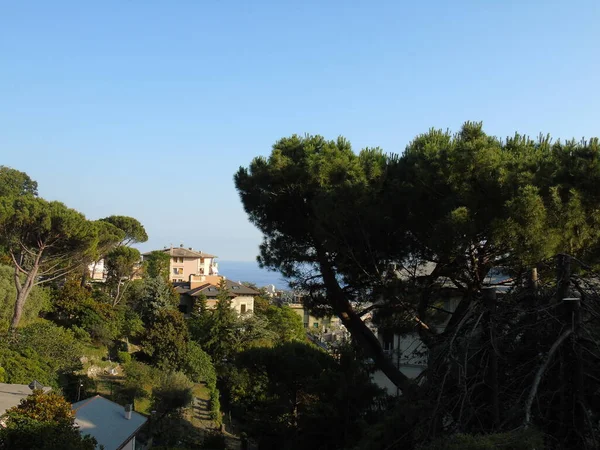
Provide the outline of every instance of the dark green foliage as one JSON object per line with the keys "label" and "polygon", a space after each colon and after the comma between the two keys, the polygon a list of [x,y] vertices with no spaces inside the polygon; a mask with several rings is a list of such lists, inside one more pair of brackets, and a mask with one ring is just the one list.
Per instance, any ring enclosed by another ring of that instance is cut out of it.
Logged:
{"label": "dark green foliage", "polygon": [[157,412],[153,416],[152,430],[155,442],[160,445],[164,445],[175,446],[182,440],[185,430],[182,425],[182,419],[183,409],[189,405],[193,400],[192,389],[193,385],[187,377],[181,372],[167,372],[161,377],[159,385],[153,388],[152,393],[152,400],[153,410]]}
{"label": "dark green foliage", "polygon": [[176,309],[179,302],[179,296],[171,284],[162,277],[155,277],[153,278],[145,278],[135,289],[136,292],[131,295],[128,300],[129,305],[137,312],[144,322],[149,323],[153,321],[155,316],[164,310],[172,310]]}
{"label": "dark green foliage", "polygon": [[57,387],[60,375],[72,372],[81,368],[80,358],[83,354],[82,348],[72,332],[47,321],[43,321],[18,329],[17,333],[0,337],[0,365],[3,369],[5,383],[29,384],[34,378],[46,385]]}
{"label": "dark green foliage", "polygon": [[244,420],[244,431],[266,448],[288,448],[292,449],[311,448],[336,449],[346,448],[360,436],[366,423],[369,409],[379,394],[379,390],[370,383],[368,371],[360,365],[351,353],[341,355],[339,362],[313,346],[302,343],[289,343],[270,348],[254,348],[239,354],[236,358],[236,373],[228,374],[228,386],[233,408],[237,415]]}
{"label": "dark green foliage", "polygon": [[136,249],[125,246],[119,246],[109,252],[105,257],[105,262],[107,273],[106,286],[110,291],[112,298],[112,303],[115,307],[121,300],[132,279],[139,272],[140,252]]}
{"label": "dark green foliage", "polygon": [[50,202],[31,196],[0,197],[0,244],[10,256],[15,273],[24,277],[15,283],[17,292],[14,312],[11,321],[11,328],[16,328],[20,321],[24,306],[33,287],[42,283],[65,277],[69,272],[82,267],[96,251],[99,240],[97,226],[92,222],[87,221],[83,215],[59,202]]}
{"label": "dark green foliage", "polygon": [[405,252],[403,229],[387,213],[383,198],[377,198],[382,192],[382,178],[386,172],[387,158],[381,151],[366,149],[359,155],[354,154],[348,141],[341,137],[335,141],[328,141],[319,136],[294,136],[276,141],[269,158],[255,158],[247,169],[242,167],[235,175],[235,184],[249,218],[263,233],[263,242],[260,247],[259,263],[278,272],[291,280],[293,285],[311,293],[307,298],[307,306],[339,317],[348,330],[380,368],[397,384],[408,389],[411,385],[408,379],[385,358],[377,339],[352,307],[371,300],[373,281],[379,280],[388,263],[398,257],[398,251]]}
{"label": "dark green foliage", "polygon": [[4,166],[0,166],[0,196],[9,196],[13,197],[26,195],[37,196],[37,182],[33,180],[24,172]]}
{"label": "dark green foliage", "polygon": [[266,295],[259,295],[254,298],[254,314],[259,315],[265,315],[270,305],[271,305],[270,300]]}
{"label": "dark green foliage", "polygon": [[120,363],[125,364],[130,363],[132,359],[131,355],[128,352],[124,351],[118,351],[117,356]]}
{"label": "dark green foliage", "polygon": [[189,337],[187,325],[182,314],[178,311],[165,309],[159,311],[154,318],[149,329],[148,328],[142,340],[143,351],[147,354],[154,365],[159,368],[167,370],[184,370],[186,366],[188,353],[188,348],[187,348]]}
{"label": "dark green foliage", "polygon": [[0,366],[2,374],[3,382],[18,384],[28,384],[34,379],[45,385],[54,387],[58,387],[58,375],[53,369],[51,362],[44,359],[34,351],[30,349],[26,349],[19,351],[12,349],[5,343],[0,345]]}
{"label": "dark green foliage", "polygon": [[167,281],[169,280],[170,259],[170,255],[162,251],[152,251],[149,255],[144,256],[145,266],[145,276],[149,278],[153,278],[160,277]]}
{"label": "dark green foliage", "polygon": [[185,372],[192,381],[197,383],[204,382],[208,388],[210,397],[209,401],[210,403],[211,419],[219,423],[221,422],[220,399],[220,394],[217,388],[217,375],[210,356],[205,352],[201,348],[195,341],[188,342],[188,354],[186,360],[186,365]]}
{"label": "dark green foliage", "polygon": [[123,394],[127,397],[128,401],[133,401],[144,398],[149,397],[151,392],[151,388],[160,378],[160,372],[156,369],[138,361],[132,360],[124,364],[125,380],[123,390]]}
{"label": "dark green foliage", "polygon": [[82,285],[78,280],[71,278],[66,281],[60,288],[54,289],[52,296],[52,318],[57,322],[67,326],[76,325],[81,326],[84,317],[88,309],[93,308],[94,301],[91,288]]}
{"label": "dark green foliage", "polygon": [[[343,138],[330,142],[319,136],[294,136],[276,141],[269,158],[255,158],[247,168],[240,168],[234,179],[247,215],[263,234],[259,262],[291,279],[293,284],[311,293],[308,304],[313,310],[333,311],[374,362],[401,390],[411,391],[417,388],[384,357],[377,339],[366,328],[357,312],[362,302],[379,301],[380,318],[392,319],[395,329],[414,329],[415,315],[424,324],[439,320],[439,296],[433,292],[444,280],[459,292],[458,306],[440,337],[433,327],[424,326],[418,331],[432,351],[452,335],[476,298],[491,268],[500,266],[521,281],[534,263],[562,251],[594,262],[600,254],[600,218],[597,186],[600,181],[600,147],[598,139],[552,143],[548,136],[535,141],[517,134],[503,141],[484,132],[481,123],[467,122],[456,135],[436,129],[416,137],[401,156],[384,154],[376,149],[363,149],[357,156]],[[426,266],[436,269],[433,273],[415,271]]]}
{"label": "dark green foliage", "polygon": [[264,314],[268,322],[268,329],[275,333],[277,337],[277,342],[302,341],[306,340],[306,333],[304,327],[302,318],[293,310],[289,306],[285,305],[281,306],[269,305]]}
{"label": "dark green foliage", "polygon": [[196,383],[203,382],[210,386],[216,384],[216,374],[210,356],[205,352],[202,349],[196,342],[190,341],[187,348],[188,352],[186,358],[186,365],[185,372],[192,381]]}
{"label": "dark green foliage", "polygon": [[15,339],[14,348],[19,351],[31,350],[35,352],[42,358],[48,362],[55,371],[71,371],[80,368],[81,364],[80,359],[83,353],[82,347],[70,330],[57,326],[50,322],[46,321],[29,325],[20,329]]}
{"label": "dark green foliage", "polygon": [[191,338],[195,341],[211,356],[213,363],[217,366],[222,363],[224,359],[231,357],[235,351],[237,324],[240,323],[236,313],[231,307],[230,294],[222,282],[217,299],[218,301],[215,310],[208,310],[203,304],[204,300],[200,298],[195,312],[189,322]]}
{"label": "dark green foliage", "polygon": [[153,404],[153,409],[157,411],[157,415],[167,414],[175,411],[179,411],[189,405],[192,401],[192,389],[193,383],[182,372],[167,372],[161,377],[159,385],[152,390]]}
{"label": "dark green foliage", "polygon": [[113,299],[103,291],[97,289],[93,291],[87,286],[82,286],[77,280],[69,279],[61,288],[54,291],[52,298],[53,311],[52,318],[57,322],[71,328],[79,333],[87,333],[88,337],[81,335],[82,340],[92,339],[103,345],[110,345],[112,341],[124,337],[135,337],[143,331],[143,323],[135,311],[125,304],[113,306]]}
{"label": "dark green foliage", "polygon": [[125,236],[123,237],[120,245],[130,245],[130,244],[146,242],[148,240],[148,236],[142,224],[136,219],[126,216],[111,216],[100,220],[111,224],[124,232]]}

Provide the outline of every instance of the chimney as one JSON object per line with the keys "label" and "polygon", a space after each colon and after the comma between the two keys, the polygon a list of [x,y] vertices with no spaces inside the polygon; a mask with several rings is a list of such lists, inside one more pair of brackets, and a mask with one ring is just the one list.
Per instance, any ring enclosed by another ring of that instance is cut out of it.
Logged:
{"label": "chimney", "polygon": [[127,404],[124,408],[125,414],[125,418],[128,420],[130,420],[132,415],[132,410],[133,408],[131,404]]}

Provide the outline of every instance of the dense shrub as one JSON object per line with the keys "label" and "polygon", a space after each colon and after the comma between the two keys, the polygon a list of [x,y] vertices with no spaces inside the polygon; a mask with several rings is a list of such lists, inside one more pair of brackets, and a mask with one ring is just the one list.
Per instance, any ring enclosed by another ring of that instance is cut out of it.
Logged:
{"label": "dense shrub", "polygon": [[130,363],[132,359],[131,355],[129,353],[125,351],[118,351],[117,353],[118,361],[124,364]]}

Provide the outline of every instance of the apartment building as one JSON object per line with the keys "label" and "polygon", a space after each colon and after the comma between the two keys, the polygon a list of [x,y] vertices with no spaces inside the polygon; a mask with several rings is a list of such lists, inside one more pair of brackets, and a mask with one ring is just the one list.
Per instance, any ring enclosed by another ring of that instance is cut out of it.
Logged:
{"label": "apartment building", "polygon": [[[171,282],[179,282],[188,281],[192,275],[196,276],[200,276],[204,275],[209,276],[218,275],[218,265],[215,261],[217,256],[195,250],[191,247],[185,249],[182,244],[180,247],[175,247],[165,248],[159,251],[169,254],[170,258],[169,277]],[[142,255],[143,259],[147,258],[151,252],[147,252]]]}
{"label": "apartment building", "polygon": [[231,308],[235,310],[239,315],[252,314],[254,309],[254,298],[261,293],[240,283],[234,282],[218,275],[202,275],[198,276],[192,275],[187,282],[182,282],[175,284],[176,291],[180,294],[180,310],[185,314],[190,314],[196,298],[203,294],[206,299],[206,305],[208,309],[215,309],[218,303],[219,287],[223,281],[231,299]]}

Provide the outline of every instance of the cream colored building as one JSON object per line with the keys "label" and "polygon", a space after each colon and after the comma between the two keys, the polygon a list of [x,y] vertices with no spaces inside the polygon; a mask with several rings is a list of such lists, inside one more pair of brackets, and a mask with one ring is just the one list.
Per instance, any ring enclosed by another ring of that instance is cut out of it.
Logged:
{"label": "cream colored building", "polygon": [[[201,251],[195,251],[192,247],[184,248],[182,244],[180,247],[176,247],[166,248],[159,251],[169,254],[170,258],[169,277],[170,281],[175,282],[181,282],[188,281],[192,275],[197,276],[205,275],[210,276],[218,274],[218,265],[215,261],[217,256],[205,253]],[[147,252],[142,255],[144,260],[153,252]]]}
{"label": "cream colored building", "polygon": [[193,306],[197,298],[203,294],[206,298],[207,308],[212,309],[216,308],[218,302],[219,286],[222,281],[224,281],[231,301],[231,306],[239,315],[252,314],[254,309],[254,297],[260,294],[258,291],[238,283],[226,279],[225,277],[217,275],[191,275],[189,282],[176,284],[176,289],[180,296],[180,310],[185,314],[191,314]]}
{"label": "cream colored building", "polygon": [[329,316],[317,318],[309,313],[308,309],[304,308],[303,303],[287,303],[287,305],[299,315],[303,319],[304,328],[313,333],[328,333],[339,329],[341,324],[339,318],[335,316]]}

